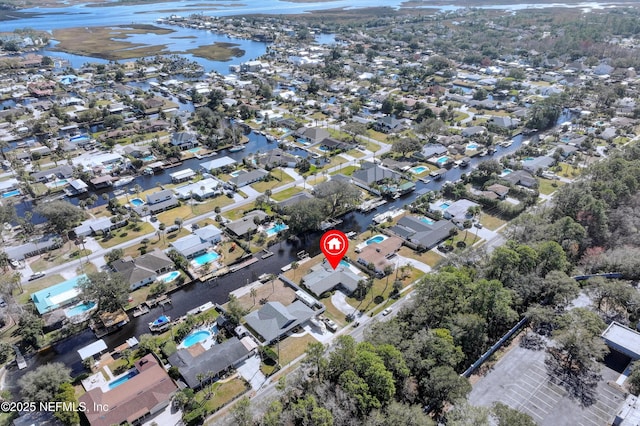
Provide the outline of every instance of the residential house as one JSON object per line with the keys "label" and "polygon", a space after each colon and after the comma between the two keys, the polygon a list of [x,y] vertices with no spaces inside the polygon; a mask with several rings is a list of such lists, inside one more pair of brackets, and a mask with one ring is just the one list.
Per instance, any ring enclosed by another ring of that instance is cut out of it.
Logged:
{"label": "residential house", "polygon": [[39,314],[42,315],[57,309],[68,306],[80,300],[81,292],[78,283],[81,279],[86,279],[86,275],[83,274],[63,282],[43,289],[35,292],[31,294],[31,298]]}
{"label": "residential house", "polygon": [[187,168],[176,172],[171,173],[170,176],[172,183],[179,183],[187,181],[191,179],[196,176],[196,173],[191,168]]}
{"label": "residential house", "polygon": [[444,240],[450,237],[452,230],[455,229],[455,225],[448,221],[444,220],[435,221],[424,217],[408,216],[404,216],[398,221],[397,225],[389,228],[389,231],[404,240],[406,245],[417,250],[428,250],[436,246]]}
{"label": "residential house", "polygon": [[65,164],[47,170],[35,172],[31,174],[31,178],[36,182],[47,182],[54,181],[60,179],[68,179],[73,177],[73,167],[69,165]]}
{"label": "residential house", "polygon": [[170,244],[171,247],[187,259],[193,258],[206,252],[214,245],[220,242],[222,238],[222,231],[213,225],[206,225],[208,226],[194,230],[192,234],[178,239]]}
{"label": "residential house", "polygon": [[523,170],[517,170],[501,177],[501,179],[510,183],[514,185],[519,185],[528,188],[535,188],[538,184],[537,180],[530,172]]}
{"label": "residential house", "polygon": [[224,156],[210,161],[204,162],[200,164],[200,168],[203,172],[207,173],[211,173],[217,170],[224,170],[228,169],[230,170],[234,168],[237,163],[235,160],[227,156]]}
{"label": "residential house", "polygon": [[182,200],[193,198],[201,200],[219,195],[222,193],[222,185],[220,181],[214,178],[207,178],[175,188],[173,190],[178,198]]}
{"label": "residential house", "polygon": [[197,134],[190,132],[178,132],[173,134],[170,142],[172,146],[176,146],[181,150],[186,150],[194,147],[198,145]]}
{"label": "residential house", "polygon": [[385,133],[393,133],[401,131],[403,128],[402,121],[397,119],[393,116],[386,116],[377,119],[373,126],[375,130]]}
{"label": "residential house", "polygon": [[213,345],[210,349],[206,350],[199,344],[194,345],[188,348],[179,349],[168,358],[170,365],[177,368],[183,380],[189,388],[196,390],[216,379],[221,377],[227,371],[238,366],[245,360],[251,356],[254,352],[252,343],[249,337],[246,337],[241,340],[236,337],[233,337],[218,344]]}
{"label": "residential house", "polygon": [[282,211],[288,207],[296,204],[302,201],[311,199],[315,198],[307,192],[303,191],[293,195],[285,200],[281,201],[282,202],[277,203],[277,210]]}
{"label": "residential house", "polygon": [[150,155],[151,153],[148,146],[134,145],[128,145],[123,148],[123,150],[125,154],[135,158],[142,158]]}
{"label": "residential house", "polygon": [[443,216],[444,218],[452,221],[456,224],[460,226],[467,220],[471,220],[472,216],[469,212],[470,208],[478,207],[480,205],[467,199],[460,199],[450,204],[447,208],[443,210]]}
{"label": "residential house", "polygon": [[302,127],[297,132],[299,136],[309,142],[309,144],[315,144],[320,142],[325,139],[331,137],[328,131],[322,128],[314,127]]}
{"label": "residential house", "polygon": [[79,402],[85,404],[87,410],[83,412],[91,426],[109,426],[115,424],[139,424],[143,418],[154,414],[167,407],[178,388],[159,361],[153,355],[149,354],[137,361],[134,368],[130,373],[131,377],[113,389],[98,387],[90,389],[79,398]]}
{"label": "residential house", "polygon": [[403,242],[402,239],[396,236],[392,236],[380,242],[381,243],[367,245],[361,249],[358,255],[357,262],[365,267],[365,268],[370,269],[378,276],[383,276],[388,267],[394,268],[395,263],[390,260],[400,248]]}
{"label": "residential house", "polygon": [[270,173],[262,169],[255,169],[247,172],[241,173],[229,180],[229,183],[236,188],[240,188],[262,180]]}
{"label": "residential house", "polygon": [[83,237],[100,234],[101,233],[106,233],[112,230],[120,228],[126,225],[128,222],[125,218],[119,222],[112,222],[111,217],[102,217],[100,218],[91,218],[84,221],[73,230],[77,237]]}
{"label": "residential house", "polygon": [[495,193],[497,197],[501,200],[504,200],[509,192],[509,188],[506,186],[499,184],[496,183],[487,187],[486,190]]}
{"label": "residential house", "polygon": [[255,332],[262,340],[264,345],[268,345],[278,340],[296,327],[305,323],[315,315],[315,311],[299,300],[285,307],[281,302],[267,302],[258,310],[250,313],[244,317],[247,327]]}
{"label": "residential house", "polygon": [[556,160],[552,157],[546,156],[539,156],[541,157],[529,158],[522,160],[523,169],[528,172],[535,175],[540,171],[544,171],[555,164]]}
{"label": "residential house", "polygon": [[367,278],[354,272],[348,267],[341,263],[335,270],[326,260],[324,262],[313,267],[309,273],[302,278],[302,284],[310,291],[318,297],[327,292],[338,288],[348,295],[352,294],[357,288],[360,281]]}
{"label": "residential house", "polygon": [[471,137],[483,134],[486,132],[486,128],[482,126],[472,126],[470,127],[464,128],[461,133],[463,137]]}
{"label": "residential house", "polygon": [[153,214],[174,208],[180,204],[173,191],[169,189],[163,190],[147,195],[146,200],[147,198],[146,204],[133,207],[136,212],[142,216]]}
{"label": "residential house", "polygon": [[62,246],[62,240],[56,235],[47,235],[43,237],[27,243],[15,246],[5,246],[4,251],[10,259],[23,260],[29,257],[31,257],[53,250]]}
{"label": "residential house", "polygon": [[278,167],[288,167],[292,168],[296,167],[298,160],[296,157],[279,148],[276,148],[265,153],[257,156],[257,163],[261,166],[267,169],[272,169]]}
{"label": "residential house", "polygon": [[328,151],[333,151],[337,150],[342,151],[347,151],[354,148],[354,145],[350,143],[342,141],[330,137],[322,140],[319,144],[319,148]]}
{"label": "residential house", "polygon": [[137,257],[134,259],[128,255],[111,263],[111,268],[116,272],[120,273],[129,284],[130,290],[134,290],[157,280],[159,275],[174,269],[174,264],[168,256],[156,247],[153,251]]}
{"label": "residential house", "polygon": [[231,232],[237,236],[242,237],[248,234],[252,233],[257,230],[258,225],[254,222],[263,223],[268,216],[264,211],[258,210],[246,213],[244,217],[226,224],[226,228]]}
{"label": "residential house", "polygon": [[440,156],[447,153],[448,151],[446,147],[440,144],[428,144],[423,146],[421,150],[413,154],[414,157],[420,160],[426,160],[433,157]]}
{"label": "residential house", "polygon": [[502,128],[510,129],[514,129],[520,125],[521,121],[520,119],[508,117],[509,116],[493,116],[489,121],[489,123]]}
{"label": "residential house", "polygon": [[372,191],[372,185],[378,184],[384,180],[389,180],[398,181],[402,178],[401,174],[389,169],[370,162],[363,162],[360,169],[354,172],[352,176],[353,183],[367,190],[378,193],[376,190]]}

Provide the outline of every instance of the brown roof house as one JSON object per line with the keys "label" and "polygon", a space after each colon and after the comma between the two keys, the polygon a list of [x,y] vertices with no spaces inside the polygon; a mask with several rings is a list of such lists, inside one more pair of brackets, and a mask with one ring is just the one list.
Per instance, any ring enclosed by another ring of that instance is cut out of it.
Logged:
{"label": "brown roof house", "polygon": [[145,417],[152,415],[165,408],[178,388],[161,365],[151,353],[136,362],[135,367],[127,373],[130,378],[117,386],[93,388],[79,398],[80,402],[86,404],[85,416],[92,426],[107,426],[124,423],[134,424]]}
{"label": "brown roof house", "polygon": [[357,262],[362,265],[367,269],[371,268],[380,277],[384,276],[385,268],[389,266],[394,269],[395,263],[388,260],[399,250],[403,243],[402,239],[396,236],[391,237],[386,239],[377,244],[371,244],[364,247],[358,255]]}

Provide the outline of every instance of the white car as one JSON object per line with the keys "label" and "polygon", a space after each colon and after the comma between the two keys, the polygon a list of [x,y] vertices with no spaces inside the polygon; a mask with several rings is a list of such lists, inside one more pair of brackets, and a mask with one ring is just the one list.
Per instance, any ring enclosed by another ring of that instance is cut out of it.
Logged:
{"label": "white car", "polygon": [[385,316],[389,315],[392,311],[392,308],[386,308],[383,312],[382,310],[382,315]]}

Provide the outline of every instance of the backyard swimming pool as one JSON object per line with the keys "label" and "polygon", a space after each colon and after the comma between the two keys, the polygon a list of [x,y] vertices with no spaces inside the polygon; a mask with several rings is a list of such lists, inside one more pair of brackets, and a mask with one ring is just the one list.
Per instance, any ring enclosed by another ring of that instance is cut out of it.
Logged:
{"label": "backyard swimming pool", "polygon": [[372,237],[366,241],[366,245],[368,245],[376,243],[380,243],[389,237],[382,235],[379,234]]}
{"label": "backyard swimming pool", "polygon": [[109,389],[113,389],[118,386],[124,383],[130,379],[136,376],[138,373],[137,371],[130,371],[123,376],[113,381],[108,384]]}
{"label": "backyard swimming pool", "polygon": [[476,150],[478,147],[478,145],[474,143],[471,143],[466,146],[466,149],[471,150]]}
{"label": "backyard swimming pool", "polygon": [[214,252],[208,252],[193,259],[193,261],[196,265],[200,267],[204,265],[214,261],[220,257],[218,253]]}
{"label": "backyard swimming pool", "polygon": [[192,148],[188,150],[188,152],[195,153],[201,150],[203,148],[199,147],[194,147],[196,148]]}
{"label": "backyard swimming pool", "polygon": [[244,172],[240,170],[235,170],[237,171],[234,171],[230,173],[229,173],[232,177],[236,177],[243,173],[244,173]]}
{"label": "backyard swimming pool", "polygon": [[8,198],[22,194],[20,193],[22,192],[18,189],[16,189],[2,194],[2,198]]}
{"label": "backyard swimming pool", "polygon": [[130,200],[130,204],[137,207],[145,204],[145,203],[142,199],[138,198],[134,198]]}
{"label": "backyard swimming pool", "polygon": [[89,136],[85,135],[78,135],[70,138],[70,141],[73,142],[81,142],[90,140]]}
{"label": "backyard swimming pool", "polygon": [[507,175],[513,172],[511,171],[513,170],[506,168],[504,168],[500,176],[502,177]]}
{"label": "backyard swimming pool", "polygon": [[427,170],[427,167],[423,166],[416,166],[409,169],[412,173],[416,174],[420,174]]}
{"label": "backyard swimming pool", "polygon": [[435,222],[431,219],[426,217],[422,217],[421,216],[420,221],[429,225],[433,225]]}
{"label": "backyard swimming pool", "polygon": [[288,229],[288,226],[283,223],[279,223],[274,225],[266,230],[266,234],[270,237],[275,235],[279,232],[283,230]]}
{"label": "backyard swimming pool", "polygon": [[71,317],[83,314],[92,309],[95,307],[96,303],[92,301],[89,302],[77,305],[69,309],[65,310],[65,315],[67,318],[71,318]]}
{"label": "backyard swimming pool", "polygon": [[445,156],[441,156],[435,161],[440,165],[445,164],[449,159],[449,157]]}
{"label": "backyard swimming pool", "polygon": [[439,207],[441,208],[439,209],[445,210],[450,207],[450,204],[445,202],[446,203],[441,203]]}
{"label": "backyard swimming pool", "polygon": [[173,281],[181,275],[178,271],[173,271],[166,274],[160,276],[157,278],[165,283],[168,283]]}
{"label": "backyard swimming pool", "polygon": [[56,188],[64,186],[68,183],[68,180],[66,179],[62,179],[55,181],[46,183],[45,185],[50,188]]}
{"label": "backyard swimming pool", "polygon": [[205,330],[201,330],[190,334],[181,342],[181,345],[186,348],[188,348],[206,339],[211,336],[211,332]]}
{"label": "backyard swimming pool", "polygon": [[147,162],[155,161],[156,159],[157,158],[153,155],[149,155],[149,156],[144,157],[143,156],[142,161]]}

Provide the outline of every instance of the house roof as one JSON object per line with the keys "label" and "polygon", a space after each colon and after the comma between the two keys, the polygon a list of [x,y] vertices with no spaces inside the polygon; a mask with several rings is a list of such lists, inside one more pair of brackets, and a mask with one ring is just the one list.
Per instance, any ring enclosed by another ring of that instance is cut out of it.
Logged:
{"label": "house roof", "polygon": [[164,189],[166,190],[161,190],[151,194],[147,195],[147,201],[149,204],[153,204],[161,202],[167,199],[175,198],[172,191],[169,189]]}
{"label": "house roof", "polygon": [[426,222],[415,216],[405,216],[398,221],[398,224],[390,228],[392,232],[411,243],[422,246],[429,249],[435,246],[443,240],[447,238],[451,229],[455,228],[455,225],[450,222],[445,220],[441,220],[431,224]]}
{"label": "house roof", "polygon": [[355,171],[352,175],[353,180],[358,180],[368,185],[373,183],[378,182],[384,179],[399,179],[400,175],[396,172],[392,170],[378,166],[379,165],[372,165],[362,169]]}
{"label": "house roof", "polygon": [[255,169],[248,172],[240,174],[232,178],[229,182],[233,184],[238,187],[241,187],[259,180],[263,178],[268,175],[267,171],[260,169]]}
{"label": "house roof", "polygon": [[518,170],[501,177],[501,179],[511,183],[515,185],[521,185],[527,187],[533,187],[537,182],[536,178],[527,171],[523,170]]}
{"label": "house roof", "polygon": [[226,227],[238,236],[243,236],[248,232],[257,229],[257,226],[254,222],[254,217],[256,216],[262,221],[268,216],[266,213],[260,210],[256,210],[246,214],[243,218],[227,223]]}
{"label": "house roof", "polygon": [[393,265],[393,263],[388,260],[388,256],[398,251],[402,245],[403,242],[401,238],[393,236],[384,240],[377,244],[371,244],[364,247],[358,255],[358,262],[365,264],[371,263],[375,266],[376,270],[382,272],[388,266]]}
{"label": "house roof", "polygon": [[192,143],[197,141],[197,136],[195,133],[189,132],[177,132],[179,133],[175,133],[172,135],[171,144],[174,145],[180,145],[185,144]]}
{"label": "house roof", "polygon": [[[152,354],[148,354],[135,363],[138,374],[121,384],[115,389],[105,392],[99,387],[90,390],[80,397],[79,401],[85,403],[87,408],[85,414],[92,426],[109,426],[113,424],[120,424],[126,422],[131,423],[150,412],[154,408],[163,403],[168,403],[177,389],[176,385]],[[95,410],[99,406],[102,410]]]}
{"label": "house roof", "polygon": [[532,173],[536,173],[538,170],[542,170],[546,169],[551,166],[555,163],[555,159],[553,157],[545,156],[539,156],[541,157],[536,157],[532,159],[526,160],[522,160],[523,169]]}
{"label": "house roof", "polygon": [[227,156],[224,156],[210,161],[204,162],[200,164],[200,168],[208,172],[209,171],[213,170],[227,166],[233,165],[237,163],[235,160]]}
{"label": "house roof", "polygon": [[152,251],[134,259],[129,256],[115,261],[111,263],[111,267],[120,274],[132,285],[156,276],[159,272],[167,269],[173,267],[173,262],[160,250],[156,248]]}
{"label": "house roof", "polygon": [[262,165],[272,167],[274,167],[282,165],[286,165],[290,163],[297,164],[297,158],[292,155],[287,153],[279,148],[275,148],[258,157],[258,162]]}
{"label": "house roof", "polygon": [[212,245],[207,241],[203,241],[198,235],[191,234],[174,241],[169,245],[184,256],[188,257],[194,254],[202,251],[208,249]]}
{"label": "house roof", "polygon": [[354,292],[357,288],[358,282],[365,278],[353,272],[350,268],[340,265],[335,270],[327,263],[323,263],[312,268],[312,271],[303,277],[303,283],[311,292],[318,296],[339,286],[343,287],[350,293]]}
{"label": "house roof", "polygon": [[279,302],[268,302],[257,311],[252,312],[244,317],[246,323],[262,337],[266,343],[271,342],[286,333],[294,327],[307,321],[315,314],[314,311],[301,301],[297,300],[290,305],[286,307]]}
{"label": "house roof", "polygon": [[318,142],[330,136],[327,130],[320,128],[314,127],[306,128],[298,133],[313,142]]}
{"label": "house roof", "polygon": [[468,214],[468,209],[471,207],[475,207],[480,205],[470,200],[464,199],[460,199],[450,204],[449,207],[444,210],[445,214],[452,218],[460,220],[467,218]]}
{"label": "house roof", "polygon": [[222,231],[214,225],[210,224],[208,225],[197,229],[192,232],[203,240],[209,240],[217,237],[221,235]]}
{"label": "house roof", "polygon": [[209,350],[203,351],[201,345],[195,345],[189,348],[180,349],[169,357],[170,364],[178,368],[181,375],[189,387],[197,389],[200,385],[199,375],[210,373],[215,376],[246,358],[250,351],[245,346],[236,336],[221,343],[213,345]]}
{"label": "house roof", "polygon": [[287,199],[282,201],[278,203],[278,207],[281,208],[286,208],[286,207],[294,205],[302,201],[307,200],[314,198],[312,195],[307,192],[304,191],[293,195]]}
{"label": "house roof", "polygon": [[498,196],[503,197],[507,195],[509,191],[509,188],[503,185],[499,184],[495,184],[488,186],[486,189],[493,192],[498,195]]}

